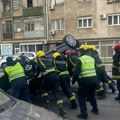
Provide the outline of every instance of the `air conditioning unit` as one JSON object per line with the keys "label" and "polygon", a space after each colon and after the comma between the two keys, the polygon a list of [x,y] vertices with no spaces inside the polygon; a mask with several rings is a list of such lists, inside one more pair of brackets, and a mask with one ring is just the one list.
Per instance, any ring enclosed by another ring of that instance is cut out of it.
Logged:
{"label": "air conditioning unit", "polygon": [[55,30],[51,30],[50,33],[52,35],[53,35],[57,32]]}
{"label": "air conditioning unit", "polygon": [[112,0],[115,2],[120,2],[120,0]]}
{"label": "air conditioning unit", "polygon": [[102,19],[106,19],[107,17],[107,15],[105,14],[101,14],[100,17]]}
{"label": "air conditioning unit", "polygon": [[113,0],[107,0],[108,5],[109,3],[113,3],[115,1]]}
{"label": "air conditioning unit", "polygon": [[54,10],[55,9],[55,5],[51,5],[49,8],[51,9],[49,10]]}

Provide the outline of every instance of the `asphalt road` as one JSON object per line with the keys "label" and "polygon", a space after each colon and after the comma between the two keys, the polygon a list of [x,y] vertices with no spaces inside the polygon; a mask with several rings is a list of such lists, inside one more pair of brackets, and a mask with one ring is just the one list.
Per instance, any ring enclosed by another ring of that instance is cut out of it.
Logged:
{"label": "asphalt road", "polygon": [[[100,113],[99,115],[96,115],[92,113],[91,112],[92,107],[91,106],[89,103],[90,102],[87,102],[88,110],[88,116],[89,118],[87,119],[92,120],[120,120],[120,104],[119,102],[114,100],[114,96],[115,97],[117,96],[117,92],[113,94],[114,93],[110,93],[112,92],[108,89],[107,96],[106,94],[106,99],[104,100],[97,100],[98,102],[98,106]],[[71,110],[69,107],[69,102],[65,96],[63,94],[62,96],[64,100],[64,104],[66,113],[65,118],[69,119],[67,120],[80,120],[80,117],[79,119],[75,116],[79,113],[80,113],[79,106],[78,109],[74,110]],[[48,109],[56,113],[57,114],[58,114],[58,110],[54,100],[53,98],[52,100],[47,109]],[[44,107],[43,104],[40,99],[39,96],[33,98],[33,103],[40,106]]]}
{"label": "asphalt road", "polygon": [[[98,106],[100,113],[99,115],[93,115],[95,114],[91,113],[91,109],[92,109],[89,103],[90,102],[87,102],[88,110],[88,116],[89,120],[120,120],[120,104],[119,102],[114,100],[114,97],[116,97],[118,92],[117,92],[113,94],[108,88],[107,92],[108,90],[106,97],[106,99],[104,100],[97,100],[98,104]],[[69,102],[63,93],[62,92],[62,96],[64,101],[64,105],[66,113],[65,118],[67,118],[69,120],[81,120],[77,118],[76,115],[80,113],[79,106],[78,109],[74,110],[71,110],[69,107]],[[58,113],[58,109],[54,100],[54,98],[55,97],[51,96],[52,100],[51,98],[51,103],[49,105],[47,109],[48,109],[56,113],[57,115]],[[32,98],[33,104],[44,107],[43,103],[42,102],[39,94],[36,96],[32,96]],[[73,87],[74,91],[76,91],[77,85],[76,85],[74,86]],[[0,77],[2,74],[4,73],[0,73]]]}

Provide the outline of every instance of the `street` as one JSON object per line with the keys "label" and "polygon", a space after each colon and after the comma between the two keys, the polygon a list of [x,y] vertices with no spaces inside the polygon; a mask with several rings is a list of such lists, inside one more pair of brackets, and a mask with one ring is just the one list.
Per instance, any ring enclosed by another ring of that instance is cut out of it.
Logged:
{"label": "street", "polygon": [[[98,100],[98,106],[100,113],[99,115],[96,115],[91,112],[91,108],[92,109],[89,103],[90,102],[87,102],[88,108],[88,119],[91,120],[120,120],[120,104],[119,102],[114,100],[114,96],[115,97],[117,96],[117,92],[113,94],[114,93],[110,93],[112,92],[108,89],[108,94],[107,92],[106,99],[104,100]],[[62,95],[64,100],[65,109],[66,113],[65,118],[67,118],[69,120],[81,120],[75,116],[80,113],[79,110],[79,106],[78,109],[74,110],[71,110],[69,107],[69,103],[67,99],[64,95]],[[58,110],[56,105],[54,101],[55,100],[52,100],[48,107],[48,109],[58,114]],[[42,103],[41,103],[39,98],[34,98],[33,100],[34,104],[41,106],[42,106]]]}

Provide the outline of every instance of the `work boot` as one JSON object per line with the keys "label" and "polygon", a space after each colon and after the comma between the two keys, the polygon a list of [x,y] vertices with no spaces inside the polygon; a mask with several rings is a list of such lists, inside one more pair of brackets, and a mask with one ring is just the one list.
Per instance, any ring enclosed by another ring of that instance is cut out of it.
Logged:
{"label": "work boot", "polygon": [[116,99],[114,100],[120,101],[120,96],[118,96],[114,98]]}
{"label": "work boot", "polygon": [[50,102],[48,95],[47,97],[46,95],[43,99],[45,107],[46,108],[48,108],[48,106]]}
{"label": "work boot", "polygon": [[96,110],[92,109],[91,112],[97,115],[99,114],[99,110]]}
{"label": "work boot", "polygon": [[88,116],[87,115],[77,114],[77,118],[79,118],[87,120],[88,118]]}
{"label": "work boot", "polygon": [[72,100],[71,103],[70,108],[72,109],[76,109],[78,106],[76,100]]}
{"label": "work boot", "polygon": [[116,89],[114,85],[113,84],[109,84],[109,87],[112,91],[112,93],[115,93]]}
{"label": "work boot", "polygon": [[64,117],[65,113],[66,114],[63,108],[60,108],[59,111],[59,113],[61,117]]}
{"label": "work boot", "polygon": [[61,117],[64,117],[65,113],[66,114],[64,110],[63,104],[60,104],[58,105],[59,109],[59,113]]}
{"label": "work boot", "polygon": [[100,90],[97,94],[97,99],[101,99],[101,100],[106,98],[105,91],[103,89],[101,92]]}

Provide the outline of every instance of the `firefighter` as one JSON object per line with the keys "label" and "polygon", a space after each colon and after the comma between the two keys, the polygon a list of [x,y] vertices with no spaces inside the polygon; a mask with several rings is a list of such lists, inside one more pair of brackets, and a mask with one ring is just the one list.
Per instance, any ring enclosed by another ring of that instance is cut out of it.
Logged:
{"label": "firefighter", "polygon": [[7,63],[7,67],[5,69],[5,78],[8,78],[10,82],[11,86],[12,96],[19,99],[29,102],[31,102],[30,94],[29,93],[29,89],[26,78],[23,67],[21,66],[19,62],[14,61],[12,57],[7,57],[6,59]]}
{"label": "firefighter", "polygon": [[49,99],[48,92],[52,90],[52,92],[56,100],[57,104],[59,108],[59,114],[62,116],[64,116],[65,113],[63,107],[63,101],[60,96],[59,90],[60,82],[58,73],[55,69],[53,65],[52,60],[53,59],[49,58],[46,57],[44,52],[42,51],[38,51],[37,54],[37,59],[36,57],[35,61],[40,68],[40,69],[43,73],[44,79],[42,85],[42,96],[46,104],[49,104],[50,100]]}
{"label": "firefighter", "polygon": [[112,71],[112,78],[115,80],[117,80],[117,84],[118,94],[116,98],[115,96],[115,100],[119,100],[120,102],[120,43],[116,43],[118,44],[114,44],[113,49],[115,53],[113,56],[113,60]]}
{"label": "firefighter", "polygon": [[73,51],[68,49],[68,51],[67,49],[64,53],[65,59],[66,60],[68,64],[68,69],[71,77],[72,76],[73,76],[75,66],[77,58],[78,58],[77,51]]}
{"label": "firefighter", "polygon": [[89,48],[89,52],[90,54],[95,60],[97,68],[97,74],[100,85],[99,83],[99,89],[97,90],[98,94],[98,98],[102,99],[105,98],[105,91],[106,87],[105,89],[105,82],[107,84],[112,91],[113,94],[116,90],[111,79],[110,80],[110,76],[109,78],[105,69],[105,67],[102,63],[101,59],[100,59],[97,51],[95,46],[94,45],[90,45]]}
{"label": "firefighter", "polygon": [[77,81],[79,86],[78,89],[78,93],[77,91],[78,96],[78,100],[80,108],[81,114],[78,114],[77,116],[78,118],[87,119],[88,117],[86,102],[86,101],[88,97],[90,104],[91,102],[92,107],[93,107],[91,111],[92,112],[95,114],[99,114],[99,110],[97,106],[97,102],[95,96],[95,92],[98,81],[97,79],[95,65],[95,60],[89,55],[87,51],[88,47],[84,45],[81,45],[79,49],[78,50],[78,56],[80,56],[77,60],[75,68],[75,71],[73,75],[73,79],[72,84],[73,84]]}
{"label": "firefighter", "polygon": [[70,108],[73,109],[77,108],[77,104],[75,96],[75,94],[74,94],[70,85],[70,75],[69,75],[67,63],[64,59],[60,54],[61,53],[55,52],[53,55],[53,62],[55,68],[57,68],[55,69],[59,71],[59,75],[61,86],[62,89],[65,95],[66,95],[70,102],[71,103]]}

